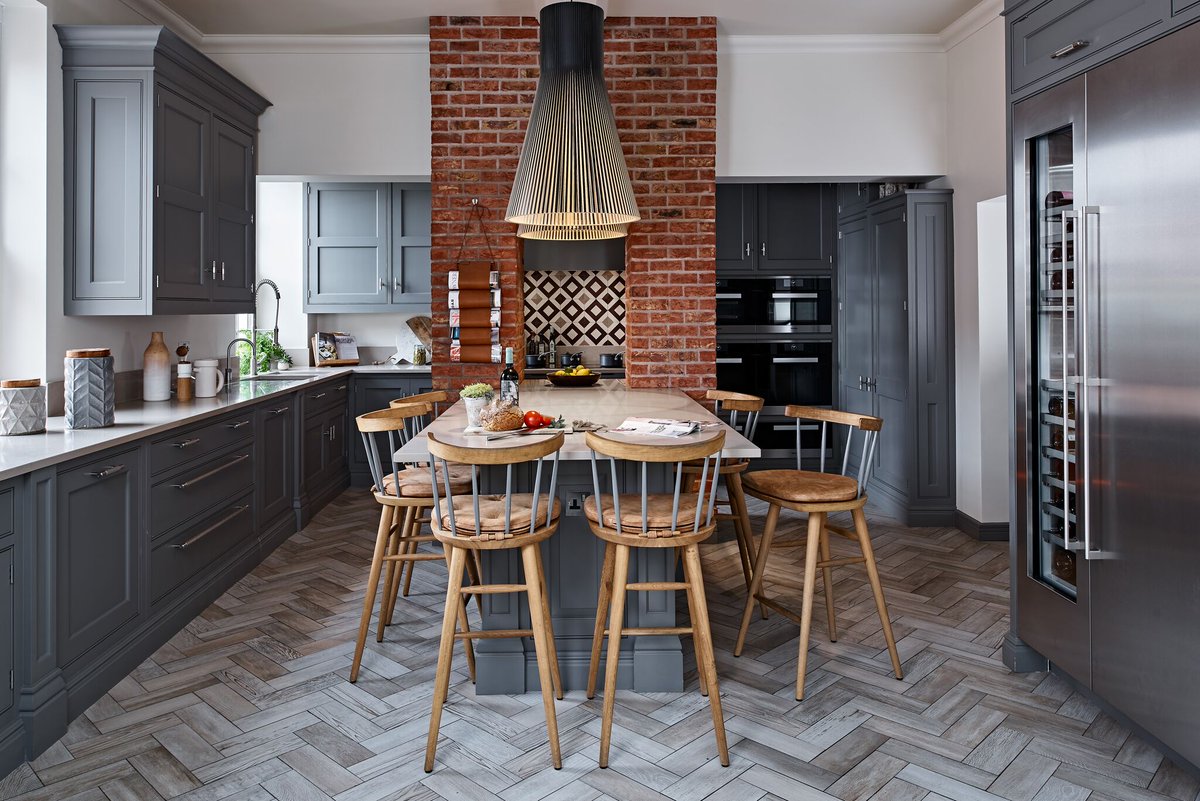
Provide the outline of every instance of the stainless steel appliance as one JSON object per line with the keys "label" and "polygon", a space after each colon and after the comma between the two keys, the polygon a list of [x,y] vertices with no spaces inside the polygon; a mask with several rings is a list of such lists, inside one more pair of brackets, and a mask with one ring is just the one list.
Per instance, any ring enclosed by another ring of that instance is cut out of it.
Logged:
{"label": "stainless steel appliance", "polygon": [[1200,26],[1193,25],[1013,105],[1013,141],[1011,325],[1014,358],[1015,628],[1019,638],[1186,760],[1200,765],[1200,695],[1194,675],[1200,660],[1200,581],[1196,576],[1196,522],[1200,514],[1200,272],[1194,263],[1200,248],[1200,149],[1194,143],[1200,119]]}
{"label": "stainless steel appliance", "polygon": [[807,276],[801,277],[739,279],[733,278],[721,278],[717,280],[716,299],[716,315],[719,334],[826,334],[832,333],[832,278],[828,276]]}

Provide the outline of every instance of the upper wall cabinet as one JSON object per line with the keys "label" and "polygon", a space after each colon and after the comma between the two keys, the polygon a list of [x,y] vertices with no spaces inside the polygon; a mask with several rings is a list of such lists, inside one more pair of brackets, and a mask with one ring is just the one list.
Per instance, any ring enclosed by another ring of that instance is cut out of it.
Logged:
{"label": "upper wall cabinet", "polygon": [[344,183],[308,183],[306,190],[306,255],[304,312],[312,313],[380,312],[421,309],[430,305],[431,189],[428,184]]}
{"label": "upper wall cabinet", "polygon": [[832,268],[835,249],[836,207],[834,186],[826,184],[718,184],[716,194],[717,268],[720,273],[790,274],[800,272],[827,271]]}
{"label": "upper wall cabinet", "polygon": [[65,312],[71,315],[229,314],[252,311],[255,273],[255,186],[258,119],[270,103],[171,32],[161,26],[56,26],[63,49],[65,136]]}

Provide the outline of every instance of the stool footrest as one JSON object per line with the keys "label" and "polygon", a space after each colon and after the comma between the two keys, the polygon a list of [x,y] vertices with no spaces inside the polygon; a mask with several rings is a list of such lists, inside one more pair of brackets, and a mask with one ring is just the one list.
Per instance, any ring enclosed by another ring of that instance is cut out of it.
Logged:
{"label": "stool footrest", "polygon": [[429,553],[403,553],[392,555],[384,555],[383,561],[437,561],[444,562],[445,558],[443,554],[439,553],[435,554]]}
{"label": "stool footrest", "polygon": [[488,585],[464,585],[462,591],[464,595],[469,594],[502,594],[518,592],[526,592],[528,588],[526,584],[492,584]]}
{"label": "stool footrest", "polygon": [[856,564],[862,564],[866,562],[865,557],[860,556],[858,557],[841,557],[817,562],[817,567],[821,568],[841,566]]}
{"label": "stool footrest", "polygon": [[[640,628],[623,628],[621,631],[621,636],[653,636],[670,635],[693,634],[693,627],[642,627]],[[605,627],[604,636],[610,636],[610,630]]]}
{"label": "stool footrest", "polygon": [[686,590],[690,586],[685,582],[631,582],[626,584],[626,589],[633,591],[663,591]]}
{"label": "stool footrest", "polygon": [[798,624],[803,625],[802,617],[789,609],[759,593],[755,595],[755,599],[764,605],[776,611],[794,622]]}
{"label": "stool footrest", "polygon": [[839,526],[827,525],[824,527],[830,532],[854,541],[858,541],[858,537],[857,533]]}
{"label": "stool footrest", "polygon": [[466,639],[500,639],[511,638],[534,637],[532,629],[507,629],[505,630],[483,630],[464,632],[456,632],[454,636],[457,640]]}

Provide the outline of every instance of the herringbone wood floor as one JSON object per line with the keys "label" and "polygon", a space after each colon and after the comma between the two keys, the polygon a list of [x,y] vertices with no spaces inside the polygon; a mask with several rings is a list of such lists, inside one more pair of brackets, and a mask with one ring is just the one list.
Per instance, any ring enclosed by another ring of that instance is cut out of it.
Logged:
{"label": "herringbone wood floor", "polygon": [[[422,564],[382,646],[371,641],[358,685],[346,681],[377,516],[375,503],[361,491],[349,491],[71,725],[70,733],[37,760],[0,781],[0,798],[28,801],[116,801],[176,798],[191,801],[401,801],[475,800],[638,801],[642,799],[954,801],[1129,801],[1196,798],[1200,785],[1052,675],[1011,675],[998,660],[1008,601],[1006,547],[974,542],[954,529],[908,529],[873,519],[873,535],[906,673],[902,683],[891,677],[877,620],[859,567],[835,572],[841,641],[829,644],[818,604],[806,702],[793,701],[797,627],[778,615],[754,622],[745,655],[731,657],[744,590],[731,543],[707,545],[703,553],[732,758],[729,769],[718,766],[707,711],[692,670],[687,694],[618,695],[611,768],[597,769],[600,697],[590,703],[577,691],[558,704],[565,768],[551,770],[539,695],[476,697],[458,656],[434,774],[421,769],[446,571]],[[798,596],[797,563],[778,557],[768,578],[776,593]],[[786,531],[797,531],[797,518],[785,515]]]}

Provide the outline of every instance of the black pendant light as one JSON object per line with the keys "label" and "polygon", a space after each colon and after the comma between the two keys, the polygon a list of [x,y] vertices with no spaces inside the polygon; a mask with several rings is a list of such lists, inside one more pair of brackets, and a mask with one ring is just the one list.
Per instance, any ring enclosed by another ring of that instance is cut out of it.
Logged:
{"label": "black pendant light", "polygon": [[519,224],[518,237],[558,240],[591,239],[625,236],[628,224],[640,219],[603,76],[603,9],[589,2],[560,2],[543,7],[540,17],[540,77],[505,220]]}

